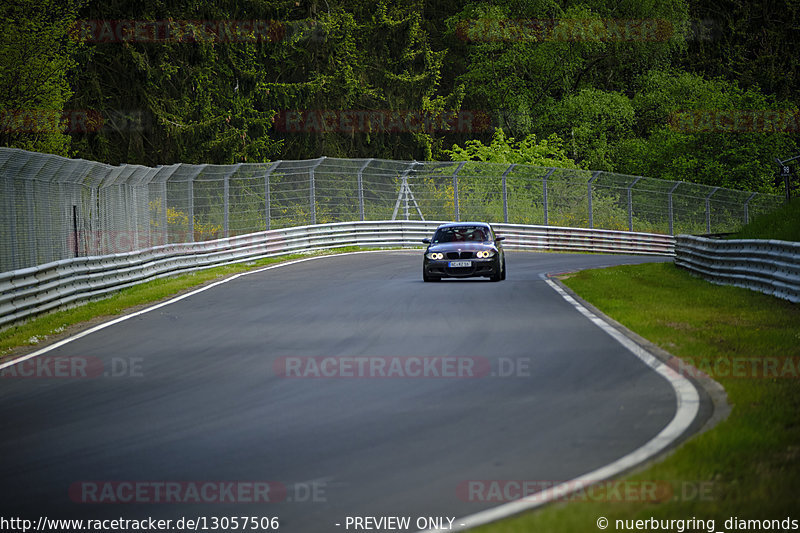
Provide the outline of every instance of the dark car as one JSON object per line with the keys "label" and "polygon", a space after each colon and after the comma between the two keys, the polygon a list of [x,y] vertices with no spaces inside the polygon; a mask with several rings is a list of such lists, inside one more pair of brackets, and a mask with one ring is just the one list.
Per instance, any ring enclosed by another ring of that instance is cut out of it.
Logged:
{"label": "dark car", "polygon": [[506,270],[504,252],[500,243],[504,238],[495,235],[492,227],[487,223],[475,222],[442,224],[438,227],[432,239],[425,239],[421,242],[428,244],[424,254],[423,267],[423,281],[438,281],[444,277],[487,277],[494,281],[505,280]]}

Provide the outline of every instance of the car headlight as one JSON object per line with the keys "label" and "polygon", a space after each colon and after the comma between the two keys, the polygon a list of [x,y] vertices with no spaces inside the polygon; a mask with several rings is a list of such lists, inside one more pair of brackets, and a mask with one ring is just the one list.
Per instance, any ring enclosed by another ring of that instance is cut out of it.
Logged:
{"label": "car headlight", "polygon": [[489,258],[494,256],[494,251],[488,250],[486,251],[479,251],[475,254],[479,258]]}
{"label": "car headlight", "polygon": [[444,255],[441,253],[433,252],[427,254],[428,259],[433,260],[439,260],[443,259]]}

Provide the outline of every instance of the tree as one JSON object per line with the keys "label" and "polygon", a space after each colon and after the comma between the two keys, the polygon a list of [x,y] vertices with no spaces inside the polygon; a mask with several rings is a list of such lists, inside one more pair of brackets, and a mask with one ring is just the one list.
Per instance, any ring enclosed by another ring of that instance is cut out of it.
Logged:
{"label": "tree", "polygon": [[467,43],[463,52],[467,58],[463,74],[457,78],[466,85],[466,106],[485,106],[496,114],[501,125],[514,135],[532,133],[547,134],[539,118],[560,101],[587,87],[616,92],[629,92],[631,82],[642,73],[667,63],[676,51],[681,50],[688,13],[683,0],[664,2],[616,2],[609,8],[606,2],[556,2],[544,0],[523,3],[512,0],[497,2],[476,2],[468,4],[462,11],[448,20],[449,32]]}
{"label": "tree", "polygon": [[68,132],[92,127],[87,115],[65,110],[65,105],[72,93],[67,74],[75,66],[74,55],[77,44],[69,35],[76,15],[77,2],[49,0],[13,0],[0,3],[0,114],[0,145],[68,156],[70,144]]}
{"label": "tree", "polygon": [[704,76],[677,70],[651,72],[641,78],[639,91],[632,101],[636,116],[635,130],[640,137],[623,140],[617,148],[619,172],[764,192],[774,192],[773,180],[775,171],[774,158],[776,154],[795,153],[798,149],[796,138],[798,107],[762,93],[758,87],[741,88],[739,84],[721,79],[708,80]]}
{"label": "tree", "polygon": [[498,163],[516,163],[546,167],[577,168],[576,162],[569,158],[564,148],[562,139],[554,134],[545,139],[539,140],[532,134],[519,141],[506,136],[502,128],[497,128],[494,133],[491,142],[487,145],[478,140],[468,141],[463,148],[455,144],[452,149],[444,151],[450,156],[452,161],[478,161]]}
{"label": "tree", "polygon": [[616,150],[619,143],[633,135],[632,129],[635,121],[635,114],[633,106],[629,98],[621,93],[590,88],[586,88],[575,94],[567,96],[553,106],[542,120],[546,128],[557,132],[568,141],[572,158],[581,162],[582,167],[597,170],[614,171],[616,167]]}

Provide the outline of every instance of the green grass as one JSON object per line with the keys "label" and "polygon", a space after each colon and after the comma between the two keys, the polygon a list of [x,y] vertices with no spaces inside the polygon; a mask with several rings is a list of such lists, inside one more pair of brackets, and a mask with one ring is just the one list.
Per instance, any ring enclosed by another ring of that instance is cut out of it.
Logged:
{"label": "green grass", "polygon": [[[616,519],[687,519],[691,518],[714,519],[717,531],[724,531],[724,521],[731,516],[749,519],[782,519],[793,514],[797,518],[800,481],[800,378],[769,378],[716,378],[726,389],[732,409],[730,416],[713,429],[686,442],[665,459],[626,479],[657,481],[672,487],[673,498],[664,502],[560,502],[527,514],[480,528],[483,532],[574,532],[597,531],[596,521],[599,516],[607,517],[611,524],[607,531],[614,531]],[[800,306],[744,289],[713,285],[691,276],[670,263],[627,266],[581,272],[563,281],[575,292],[624,325],[675,355],[692,361],[702,367],[721,357],[800,357]],[[690,497],[695,490],[702,490],[703,496]]]}
{"label": "green grass", "polygon": [[177,276],[153,280],[114,293],[110,296],[99,300],[91,301],[69,309],[56,311],[38,316],[17,325],[11,326],[0,331],[0,360],[11,353],[14,348],[23,347],[40,344],[51,336],[60,334],[70,327],[92,320],[114,317],[134,307],[156,302],[197,286],[238,273],[269,265],[310,256],[359,251],[360,247],[344,247],[321,252],[294,254],[211,268]]}
{"label": "green grass", "polygon": [[737,239],[774,239],[788,241],[800,241],[800,198],[796,198],[776,210],[758,217],[728,238]]}

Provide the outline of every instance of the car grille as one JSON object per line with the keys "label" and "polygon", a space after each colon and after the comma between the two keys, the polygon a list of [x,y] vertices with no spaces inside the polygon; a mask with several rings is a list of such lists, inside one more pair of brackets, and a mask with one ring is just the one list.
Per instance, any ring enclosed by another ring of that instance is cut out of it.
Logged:
{"label": "car grille", "polygon": [[446,252],[446,259],[469,259],[473,258],[473,252],[469,251],[464,251],[460,252]]}

